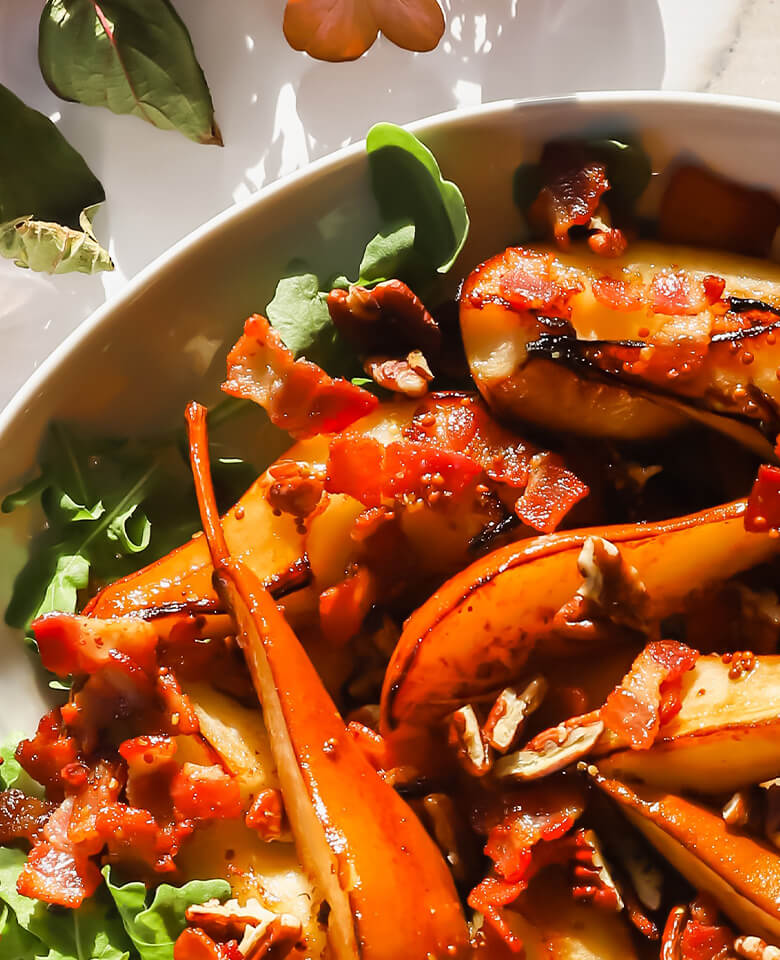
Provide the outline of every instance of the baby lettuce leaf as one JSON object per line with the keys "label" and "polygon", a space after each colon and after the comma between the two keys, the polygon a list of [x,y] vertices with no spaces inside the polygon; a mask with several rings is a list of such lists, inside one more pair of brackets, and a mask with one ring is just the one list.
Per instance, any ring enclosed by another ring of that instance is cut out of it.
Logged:
{"label": "baby lettuce leaf", "polygon": [[54,124],[42,114],[27,106],[4,86],[0,85],[0,127],[4,131],[0,141],[0,255],[36,271],[54,273],[79,272],[88,273],[114,269],[109,255],[97,242],[92,231],[91,220],[97,205],[105,199],[103,188],[78,152],[71,147]]}
{"label": "baby lettuce leaf", "polygon": [[22,734],[15,734],[6,739],[0,746],[0,758],[2,762],[0,766],[0,789],[4,790],[12,788],[18,789],[29,795],[41,796],[44,789],[25,772],[15,758],[15,753],[18,742],[22,738]]}
{"label": "baby lettuce leaf", "polygon": [[15,954],[9,951],[5,937],[7,931],[10,936],[10,944],[16,942],[21,957],[40,957],[49,960],[129,960],[131,945],[117,910],[109,897],[102,890],[77,910],[55,910],[38,901],[20,895],[16,889],[17,880],[26,858],[23,851],[0,847],[0,902],[5,908],[0,914],[0,920],[5,916],[1,951],[2,956],[14,960]]}
{"label": "baby lettuce leaf", "polygon": [[39,62],[45,81],[56,94],[67,100],[106,107],[115,113],[135,115],[162,129],[176,129],[197,143],[222,145],[222,138],[215,122],[212,99],[202,70],[197,60],[188,30],[168,0],[48,0],[41,17],[39,29]]}
{"label": "baby lettuce leaf", "polygon": [[201,904],[211,899],[226,900],[230,895],[230,885],[224,880],[201,881],[193,880],[178,888],[165,884],[158,886],[149,904],[145,885],[139,881],[120,885],[113,884],[110,867],[105,867],[103,873],[109,891],[118,909],[126,932],[139,954],[142,960],[172,960],[174,942],[186,925],[185,910],[193,904]]}
{"label": "baby lettuce leaf", "polygon": [[443,179],[435,156],[418,138],[404,128],[388,123],[379,123],[369,131],[366,143],[371,169],[373,189],[383,217],[389,222],[406,220],[415,224],[414,248],[426,265],[440,273],[446,273],[452,266],[468,235],[469,219],[462,193],[454,183]]}
{"label": "baby lettuce leaf", "polygon": [[353,282],[368,287],[393,278],[428,288],[436,275],[448,272],[465,242],[469,228],[469,219],[463,196],[456,185],[443,179],[435,157],[413,134],[393,124],[383,123],[373,127],[366,138],[374,192],[384,224],[364,249],[356,282],[341,274],[325,283],[309,269],[299,264],[290,268],[290,274],[279,282],[273,299],[267,308],[267,317],[293,353],[318,363],[332,374],[354,371],[355,361],[331,321],[327,307],[327,289],[348,288]]}

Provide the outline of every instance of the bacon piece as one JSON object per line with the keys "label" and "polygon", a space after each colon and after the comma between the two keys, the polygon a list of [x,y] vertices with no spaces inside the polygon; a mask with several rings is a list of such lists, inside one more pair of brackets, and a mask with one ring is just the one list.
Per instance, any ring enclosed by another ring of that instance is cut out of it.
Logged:
{"label": "bacon piece", "polygon": [[76,851],[69,835],[69,825],[74,803],[73,798],[67,798],[50,816],[43,832],[43,839],[34,844],[17,880],[17,890],[19,894],[35,899],[73,909],[78,908],[86,898],[94,893],[101,881],[100,873],[96,865],[84,855]]}
{"label": "bacon piece", "polygon": [[152,624],[136,618],[124,617],[106,620],[62,613],[51,613],[37,619],[32,626],[43,664],[47,669],[61,677],[72,675],[92,674],[110,664],[112,651],[117,651],[131,657],[146,673],[153,673],[156,666],[157,634]]}
{"label": "bacon piece", "polygon": [[79,750],[74,738],[66,734],[63,728],[61,710],[54,709],[41,718],[34,738],[21,740],[17,747],[15,757],[27,774],[45,787],[48,799],[58,802],[64,799],[65,785],[62,775],[63,769],[79,760]]}
{"label": "bacon piece", "polygon": [[595,299],[600,303],[614,310],[625,311],[631,311],[639,309],[644,304],[644,291],[641,285],[616,278],[606,276],[598,278],[594,278],[591,282],[591,288]]}
{"label": "bacon piece", "polygon": [[553,236],[557,245],[562,249],[569,249],[569,230],[575,226],[585,226],[589,224],[597,209],[604,193],[610,189],[606,174],[606,165],[598,162],[590,162],[564,172],[543,187],[529,211],[529,219],[537,226]]}
{"label": "bacon piece", "polygon": [[147,867],[158,873],[174,872],[175,868],[174,857],[178,851],[182,839],[192,832],[192,824],[186,822],[161,826],[149,811],[117,802],[109,805],[98,814],[97,827],[106,844],[106,861],[113,863],[120,863],[141,869]]}
{"label": "bacon piece", "polygon": [[469,906],[483,915],[485,919],[496,931],[512,952],[520,954],[523,949],[523,942],[513,931],[504,917],[502,908],[514,902],[526,888],[527,884],[523,882],[511,883],[498,877],[485,877],[468,895],[467,901]]}
{"label": "bacon piece", "polygon": [[772,465],[762,464],[759,468],[758,473],[749,497],[744,521],[746,530],[758,533],[764,533],[768,530],[775,530],[780,529],[780,467]]}
{"label": "bacon piece", "polygon": [[552,253],[542,253],[520,248],[506,251],[511,257],[511,267],[503,276],[500,283],[500,293],[511,307],[518,310],[530,310],[543,316],[567,319],[571,315],[570,298],[582,290],[582,283],[573,272],[559,276],[553,269],[555,258]]}
{"label": "bacon piece", "polygon": [[41,839],[45,825],[55,807],[53,803],[28,795],[17,789],[8,789],[0,793],[0,845],[7,845],[17,840],[25,839],[31,842]]}
{"label": "bacon piece", "polygon": [[377,397],[344,379],[333,379],[315,364],[304,359],[297,360],[265,318],[254,314],[246,321],[243,335],[229,353],[227,360],[227,378],[221,389],[230,395],[251,400],[264,408],[275,425],[298,437],[337,432],[373,410],[378,404]]}
{"label": "bacon piece", "polygon": [[603,723],[633,749],[647,749],[653,744],[661,725],[674,717],[681,709],[680,686],[683,674],[692,669],[698,658],[698,652],[676,641],[666,640],[650,642],[635,660],[629,672],[608,698],[600,713]]}
{"label": "bacon piece", "polygon": [[617,258],[624,254],[628,246],[628,239],[622,230],[615,228],[599,229],[589,236],[587,242],[589,247],[593,253],[606,258]]}
{"label": "bacon piece", "polygon": [[683,929],[679,941],[679,960],[726,960],[733,955],[735,935],[733,930],[725,924],[718,922],[719,916],[718,909],[706,894],[699,894],[691,905],[690,916]]}
{"label": "bacon piece", "polygon": [[[662,270],[655,274],[651,282],[648,294],[649,304],[654,313],[676,316],[683,315],[693,315],[699,313],[710,305],[706,289],[701,279],[695,279],[683,270]],[[713,288],[710,283],[709,290],[712,295]]]}
{"label": "bacon piece", "polygon": [[346,493],[370,507],[380,506],[383,501],[404,498],[424,499],[430,504],[442,497],[457,496],[481,473],[481,466],[465,455],[440,449],[430,444],[407,442],[396,442],[385,445],[370,437],[353,436],[346,434],[331,442],[327,467],[326,490],[332,493]]}
{"label": "bacon piece", "polygon": [[545,533],[553,532],[571,508],[588,494],[589,488],[574,474],[566,469],[559,457],[548,452],[534,456],[533,464],[525,491],[515,504],[515,511],[520,520],[528,526]]}
{"label": "bacon piece", "polygon": [[177,814],[183,819],[233,819],[241,815],[241,804],[240,787],[238,781],[218,765],[204,766],[191,763],[185,763],[175,777],[171,786],[171,794]]}
{"label": "bacon piece", "polygon": [[399,356],[418,349],[430,360],[438,356],[442,338],[439,326],[422,302],[404,282],[394,279],[378,284],[371,290],[353,284],[348,290],[333,289],[328,296],[328,307],[334,325],[359,353],[365,356],[386,353],[392,356]]}
{"label": "bacon piece", "polygon": [[239,950],[237,940],[232,940],[219,943],[214,941],[205,931],[199,928],[186,928],[175,941],[173,949],[173,960],[245,960],[244,954]]}
{"label": "bacon piece", "polygon": [[264,841],[268,842],[280,839],[283,814],[283,800],[280,790],[272,788],[266,788],[259,793],[253,802],[245,818],[246,825],[257,832]]}
{"label": "bacon piece", "polygon": [[169,733],[176,735],[198,733],[199,727],[197,716],[187,695],[183,694],[174,673],[164,668],[159,669],[157,681],[157,692],[162,702],[165,715],[165,725]]}

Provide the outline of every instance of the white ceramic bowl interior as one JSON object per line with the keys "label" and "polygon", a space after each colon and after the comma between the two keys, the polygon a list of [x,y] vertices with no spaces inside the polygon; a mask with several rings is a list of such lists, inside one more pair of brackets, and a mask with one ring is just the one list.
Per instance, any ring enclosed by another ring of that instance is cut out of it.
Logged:
{"label": "white ceramic bowl interior", "polygon": [[[111,434],[151,432],[180,423],[187,400],[213,401],[224,369],[224,356],[250,312],[263,311],[291,258],[304,257],[322,274],[356,266],[364,244],[377,228],[377,214],[370,190],[363,144],[356,144],[264,190],[247,203],[227,211],[184,240],[139,275],[120,297],[93,314],[45,363],[0,416],[0,496],[10,490],[33,469],[43,432],[51,418],[74,420]],[[693,159],[741,181],[780,190],[780,106],[758,101],[663,93],[586,94],[557,100],[498,103],[422,121],[412,128],[435,152],[445,175],[460,184],[473,222],[469,242],[452,274],[457,279],[483,258],[521,237],[522,220],[512,201],[512,174],[520,162],[536,159],[541,144],[554,137],[627,132],[640,136],[658,171],[678,156]],[[0,624],[2,663],[0,678],[0,734],[31,730],[44,710],[48,694],[34,661],[19,633]],[[23,563],[31,530],[28,511],[0,519],[0,608],[5,609],[15,575]],[[186,349],[192,340],[216,352],[204,373],[201,351]],[[149,230],[158,214],[149,210]]]}

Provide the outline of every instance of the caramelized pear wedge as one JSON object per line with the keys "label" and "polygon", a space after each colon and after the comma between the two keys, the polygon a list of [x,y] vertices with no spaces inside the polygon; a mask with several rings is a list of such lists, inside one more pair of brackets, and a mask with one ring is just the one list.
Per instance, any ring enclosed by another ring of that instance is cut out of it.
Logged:
{"label": "caramelized pear wedge", "polygon": [[629,820],[673,867],[679,871],[696,889],[711,894],[723,912],[740,929],[775,943],[780,942],[780,858],[777,851],[748,836],[732,832],[720,815],[704,806],[651,786],[625,783],[604,777],[592,765],[587,770],[598,787],[617,804]]}
{"label": "caramelized pear wedge", "polygon": [[328,940],[334,958],[380,960],[402,957],[412,960],[465,956],[468,946],[468,931],[458,897],[444,859],[409,807],[372,767],[347,730],[303,648],[266,589],[247,566],[230,556],[219,522],[211,485],[204,409],[193,403],[188,409],[192,464],[202,519],[214,565],[216,589],[236,621],[240,640],[260,700],[288,816],[300,858],[329,905]]}
{"label": "caramelized pear wedge", "polygon": [[597,536],[618,548],[626,568],[633,567],[646,592],[645,617],[652,623],[684,608],[687,595],[694,589],[729,578],[770,558],[778,552],[778,540],[763,534],[746,533],[743,523],[746,502],[742,500],[685,517],[659,523],[562,532],[503,547],[454,576],[409,618],[387,669],[382,695],[382,725],[385,733],[405,722],[419,724],[433,720],[465,703],[475,703],[518,680],[532,650],[555,656],[568,656],[605,645],[604,635],[597,630],[589,636],[556,621],[556,615],[584,585],[578,561],[588,538]]}
{"label": "caramelized pear wedge", "polygon": [[769,410],[780,391],[776,376],[780,355],[776,333],[780,300],[780,269],[776,264],[716,252],[643,243],[632,245],[625,256],[605,260],[585,248],[568,254],[545,247],[509,248],[475,269],[465,282],[460,297],[460,319],[465,349],[474,381],[492,409],[503,416],[557,430],[631,440],[664,435],[693,418],[723,431],[766,456],[768,446],[761,432],[776,433]]}
{"label": "caramelized pear wedge", "polygon": [[770,779],[780,773],[780,656],[755,657],[752,668],[740,672],[735,661],[726,662],[718,655],[700,656],[692,670],[682,676],[680,713],[662,727],[652,747],[647,750],[621,749],[611,753],[613,737],[606,731],[594,751],[595,755],[608,754],[599,760],[600,771],[607,777],[635,779],[676,792],[688,792],[716,795]]}

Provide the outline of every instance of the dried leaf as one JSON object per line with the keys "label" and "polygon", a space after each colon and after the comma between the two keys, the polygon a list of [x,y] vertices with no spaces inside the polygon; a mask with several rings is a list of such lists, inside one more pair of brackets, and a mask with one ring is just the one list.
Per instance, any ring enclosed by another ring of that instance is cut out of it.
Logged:
{"label": "dried leaf", "polygon": [[31,216],[23,217],[0,225],[0,255],[15,262],[17,266],[51,274],[62,274],[76,272],[90,274],[114,269],[114,265],[107,251],[101,247],[93,234],[88,211],[82,213],[82,229],[78,230],[52,222],[38,221]]}

